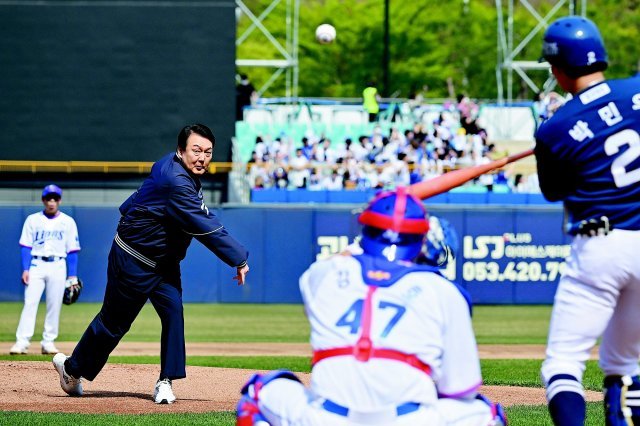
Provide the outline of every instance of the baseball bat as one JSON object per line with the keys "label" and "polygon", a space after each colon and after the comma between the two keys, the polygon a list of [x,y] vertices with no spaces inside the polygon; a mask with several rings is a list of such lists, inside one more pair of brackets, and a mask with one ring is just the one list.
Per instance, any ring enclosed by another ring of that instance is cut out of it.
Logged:
{"label": "baseball bat", "polygon": [[517,161],[533,154],[533,148],[528,150],[499,159],[486,164],[469,167],[449,172],[429,180],[416,183],[408,187],[408,192],[421,199],[425,199],[446,192],[467,182],[470,180],[490,171],[501,168],[507,164]]}

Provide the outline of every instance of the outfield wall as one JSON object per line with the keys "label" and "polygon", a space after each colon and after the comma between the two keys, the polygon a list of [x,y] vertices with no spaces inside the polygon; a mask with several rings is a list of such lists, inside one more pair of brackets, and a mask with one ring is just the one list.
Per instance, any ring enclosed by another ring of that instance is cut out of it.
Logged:
{"label": "outfield wall", "polygon": [[[240,287],[232,279],[236,270],[225,265],[198,243],[193,243],[182,265],[184,302],[297,303],[301,301],[297,285],[298,278],[312,261],[341,250],[358,234],[357,214],[361,204],[335,206],[323,205],[263,205],[257,206],[230,206],[214,209],[233,235],[247,246],[250,252],[249,264],[251,268],[246,286]],[[476,304],[551,304],[570,241],[561,231],[563,217],[561,207],[556,204],[540,206],[451,206],[435,205],[428,206],[431,212],[448,219],[459,233],[460,247],[458,258],[445,273],[468,289]],[[81,302],[100,302],[104,294],[107,256],[114,235],[119,214],[116,207],[65,206],[62,210],[74,217],[78,225],[82,250],[79,257],[79,273],[85,284]],[[0,222],[4,225],[0,237],[0,301],[22,301],[23,287],[20,282],[21,268],[18,242],[23,222],[27,215],[40,210],[37,206],[0,206]]]}

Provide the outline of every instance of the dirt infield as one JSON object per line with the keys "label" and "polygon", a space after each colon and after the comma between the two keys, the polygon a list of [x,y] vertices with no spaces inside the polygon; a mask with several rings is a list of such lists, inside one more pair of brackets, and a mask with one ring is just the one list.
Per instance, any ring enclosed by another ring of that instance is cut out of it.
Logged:
{"label": "dirt infield", "polygon": [[[215,342],[186,343],[187,356],[310,356],[312,347],[307,343],[237,343]],[[513,345],[478,345],[480,359],[544,359],[545,345],[521,344]],[[160,342],[121,342],[111,355],[116,356],[158,356],[160,352]],[[64,353],[70,354],[75,346],[75,342],[55,342],[58,349]],[[0,344],[0,353],[8,353],[12,343]],[[597,359],[597,346],[592,352],[591,359]],[[38,345],[33,344],[34,349],[39,350]]]}
{"label": "dirt infield", "polygon": [[[174,381],[174,390],[178,399],[175,404],[158,406],[152,402],[151,396],[159,369],[159,365],[108,364],[94,382],[84,382],[85,397],[75,398],[66,396],[59,386],[58,376],[50,362],[24,361],[0,361],[3,373],[0,377],[0,411],[70,412],[77,413],[127,413],[131,414],[227,411],[234,410],[241,386],[254,371],[223,368],[187,367],[187,379]],[[286,344],[235,344],[204,343],[187,345],[188,355],[296,355],[305,356],[310,353],[308,345]],[[485,386],[480,390],[491,398],[506,405],[545,404],[544,390],[540,388]],[[480,346],[481,358],[540,358],[544,348],[536,346],[518,345],[496,346]],[[122,343],[113,355],[157,355],[159,347],[154,344]],[[601,393],[587,391],[588,401],[601,401]],[[58,348],[68,353],[74,344],[60,343]],[[300,373],[300,377],[306,384],[309,380],[309,375]]]}

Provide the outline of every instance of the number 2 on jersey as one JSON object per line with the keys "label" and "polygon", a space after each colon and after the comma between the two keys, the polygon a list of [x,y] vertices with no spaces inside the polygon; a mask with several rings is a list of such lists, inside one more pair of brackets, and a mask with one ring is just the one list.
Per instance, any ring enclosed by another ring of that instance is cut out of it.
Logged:
{"label": "number 2 on jersey", "polygon": [[620,188],[640,181],[640,169],[627,171],[626,167],[640,157],[640,136],[635,130],[629,129],[625,129],[609,137],[605,142],[604,146],[606,154],[610,156],[617,154],[621,146],[626,145],[630,145],[627,150],[613,161],[611,168],[611,172],[613,176],[616,186]]}
{"label": "number 2 on jersey", "polygon": [[[361,320],[364,303],[364,299],[358,299],[352,304],[336,323],[336,326],[341,327],[349,327],[349,334],[356,334],[361,326]],[[395,311],[381,334],[381,337],[386,337],[404,314],[407,309],[403,306],[389,302],[384,301],[380,301],[377,309],[384,310],[390,309]]]}

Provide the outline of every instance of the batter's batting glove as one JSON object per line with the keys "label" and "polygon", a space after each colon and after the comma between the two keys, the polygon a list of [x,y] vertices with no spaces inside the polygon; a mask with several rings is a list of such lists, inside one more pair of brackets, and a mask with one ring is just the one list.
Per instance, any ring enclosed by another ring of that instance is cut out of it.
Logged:
{"label": "batter's batting glove", "polygon": [[79,278],[75,277],[76,278],[70,278],[66,280],[65,285],[65,289],[63,299],[63,303],[66,305],[71,305],[77,301],[81,293],[83,287],[83,283]]}

